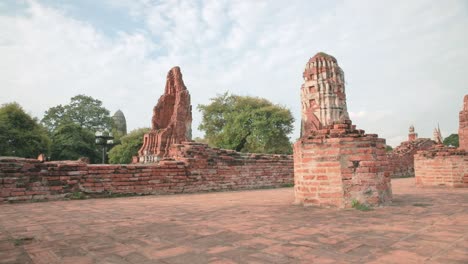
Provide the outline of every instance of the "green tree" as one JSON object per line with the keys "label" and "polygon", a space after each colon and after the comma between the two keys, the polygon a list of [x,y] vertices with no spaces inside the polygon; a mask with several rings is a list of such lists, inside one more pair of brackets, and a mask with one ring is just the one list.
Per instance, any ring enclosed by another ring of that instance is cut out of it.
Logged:
{"label": "green tree", "polygon": [[39,124],[37,119],[32,117],[25,112],[19,104],[14,103],[3,104],[0,110],[0,156],[14,156],[31,158],[35,158],[41,153],[48,154],[50,144],[50,140],[45,129]]}
{"label": "green tree", "polygon": [[109,163],[116,164],[126,164],[131,163],[133,156],[136,156],[138,151],[141,147],[143,143],[143,138],[144,134],[149,132],[151,128],[139,128],[141,129],[136,129],[132,131],[128,134],[120,138],[121,144],[113,147],[109,152]]}
{"label": "green tree", "polygon": [[198,109],[202,112],[203,118],[201,123],[199,129],[205,132],[205,139],[213,146],[244,152],[269,153],[275,153],[288,154],[292,153],[292,148],[288,136],[292,132],[294,119],[289,109],[276,105],[265,99],[255,97],[231,95],[226,93],[211,99],[211,103],[206,105],[199,105]]}
{"label": "green tree", "polygon": [[99,153],[97,150],[94,142],[95,138],[93,133],[77,124],[73,123],[65,123],[58,126],[55,130],[52,136],[51,156],[52,160],[76,160],[81,157],[85,157],[89,158],[91,163],[97,162],[99,159]]}
{"label": "green tree", "polygon": [[443,144],[447,146],[453,146],[458,148],[459,146],[459,135],[457,134],[452,134],[443,140]]}
{"label": "green tree", "polygon": [[111,130],[112,126],[112,119],[109,110],[103,107],[101,101],[85,95],[79,95],[72,97],[70,103],[64,106],[60,105],[53,107],[46,111],[41,123],[47,128],[50,133],[54,133],[55,129],[61,125],[67,123],[75,123],[82,127],[94,132],[98,130],[106,129]]}

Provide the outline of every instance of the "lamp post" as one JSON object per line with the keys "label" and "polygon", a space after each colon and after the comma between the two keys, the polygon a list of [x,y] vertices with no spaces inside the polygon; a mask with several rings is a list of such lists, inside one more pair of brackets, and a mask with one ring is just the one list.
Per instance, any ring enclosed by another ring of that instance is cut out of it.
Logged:
{"label": "lamp post", "polygon": [[102,148],[102,163],[105,164],[105,156],[107,151],[107,147],[110,146],[114,144],[113,139],[114,138],[111,132],[110,132],[106,130],[104,131],[96,131],[95,135],[96,141],[96,145],[100,145]]}

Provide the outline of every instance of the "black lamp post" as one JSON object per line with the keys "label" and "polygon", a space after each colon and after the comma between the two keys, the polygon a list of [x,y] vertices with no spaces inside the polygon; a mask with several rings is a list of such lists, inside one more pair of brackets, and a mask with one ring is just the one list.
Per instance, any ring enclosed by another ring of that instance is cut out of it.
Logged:
{"label": "black lamp post", "polygon": [[106,163],[105,158],[105,154],[106,156],[108,146],[110,146],[114,144],[113,139],[114,138],[111,132],[110,132],[106,130],[104,131],[96,131],[95,135],[96,139],[96,145],[100,145],[102,148],[102,163],[104,164]]}

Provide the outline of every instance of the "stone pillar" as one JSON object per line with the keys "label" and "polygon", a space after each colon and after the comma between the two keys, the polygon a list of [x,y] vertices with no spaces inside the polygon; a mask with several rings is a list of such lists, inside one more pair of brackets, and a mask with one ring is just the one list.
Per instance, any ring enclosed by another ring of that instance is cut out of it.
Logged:
{"label": "stone pillar", "polygon": [[460,111],[459,116],[459,130],[458,132],[459,136],[459,148],[468,151],[468,95],[464,95],[464,102],[462,111]]}

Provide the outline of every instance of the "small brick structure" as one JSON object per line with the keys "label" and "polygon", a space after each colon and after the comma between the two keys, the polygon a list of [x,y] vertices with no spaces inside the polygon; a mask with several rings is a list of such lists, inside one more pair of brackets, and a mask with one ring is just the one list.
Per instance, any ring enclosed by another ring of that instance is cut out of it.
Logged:
{"label": "small brick structure", "polygon": [[459,148],[447,147],[439,144],[427,150],[419,151],[414,155],[415,165],[415,177],[416,185],[420,187],[434,186],[457,187],[468,188],[468,114],[468,95],[464,95],[464,100],[463,107],[459,115],[459,140],[460,144]]}
{"label": "small brick structure", "polygon": [[437,186],[443,187],[468,188],[468,154],[465,150],[446,147],[439,145],[429,150],[419,151],[415,156],[415,169],[416,175],[415,177],[416,185],[420,187]]}
{"label": "small brick structure", "polygon": [[396,178],[401,177],[415,177],[414,166],[414,156],[417,152],[421,150],[425,150],[429,149],[435,145],[435,143],[433,140],[426,138],[417,138],[417,133],[414,133],[414,128],[412,125],[410,128],[410,132],[408,136],[408,141],[403,142],[393,150],[387,154],[388,159],[389,163],[389,169],[392,177]]}
{"label": "small brick structure", "polygon": [[268,188],[291,186],[293,182],[293,160],[291,155],[271,155],[240,153],[234,151],[211,148],[204,144],[189,142],[184,142],[180,144],[173,144],[169,150],[176,158],[172,160],[162,160],[157,164],[99,165],[93,165],[75,161],[49,162],[41,162],[37,160],[11,157],[0,157],[0,202],[17,201],[50,200],[66,198],[75,192],[82,192],[91,196],[107,196],[111,194],[168,194]]}
{"label": "small brick structure", "polygon": [[294,145],[294,164],[295,204],[326,206],[332,206],[342,208],[350,207],[357,202],[367,205],[376,206],[389,203],[392,199],[391,180],[385,148],[385,141],[374,134],[365,134],[363,130],[357,130],[350,120],[347,112],[344,76],[343,70],[339,67],[337,61],[333,56],[320,52],[310,59],[306,65],[303,75],[304,83],[301,88],[302,118],[301,138]]}
{"label": "small brick structure", "polygon": [[365,134],[363,130],[356,130],[349,119],[341,123],[337,121],[332,125],[317,131],[308,137],[302,138],[294,144],[295,204],[329,206],[347,208],[352,206],[353,201],[372,206],[376,206],[389,203],[392,198],[391,181],[385,147],[385,140],[378,137],[374,134]]}

